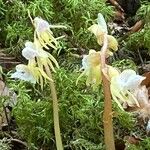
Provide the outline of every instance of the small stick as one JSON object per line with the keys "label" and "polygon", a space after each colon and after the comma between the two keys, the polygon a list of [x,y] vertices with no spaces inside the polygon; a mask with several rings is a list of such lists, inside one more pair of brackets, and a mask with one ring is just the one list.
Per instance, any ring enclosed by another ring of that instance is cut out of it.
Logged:
{"label": "small stick", "polygon": [[21,144],[25,146],[26,147],[28,147],[26,142],[24,142],[18,139],[11,139],[12,142],[16,142]]}
{"label": "small stick", "polygon": [[10,124],[7,113],[6,107],[3,105],[3,107],[5,114],[6,119],[8,126],[8,130],[11,136],[12,133],[11,132]]}
{"label": "small stick", "polygon": [[[3,105],[3,108],[5,115],[8,126],[8,128],[10,135],[12,134],[11,131],[10,124],[7,113],[6,107]],[[5,96],[3,94],[6,86],[4,82],[2,81],[4,84],[3,90],[2,91],[1,96]]]}
{"label": "small stick", "polygon": [[115,6],[123,12],[124,12],[123,8],[120,6],[116,0],[109,0],[111,4]]}
{"label": "small stick", "polygon": [[34,26],[34,22],[30,14],[30,11],[28,9],[28,15],[30,19],[33,26]]}
{"label": "small stick", "polygon": [[140,52],[138,48],[138,53],[140,60],[142,64],[142,67],[144,65],[144,61],[143,60]]}

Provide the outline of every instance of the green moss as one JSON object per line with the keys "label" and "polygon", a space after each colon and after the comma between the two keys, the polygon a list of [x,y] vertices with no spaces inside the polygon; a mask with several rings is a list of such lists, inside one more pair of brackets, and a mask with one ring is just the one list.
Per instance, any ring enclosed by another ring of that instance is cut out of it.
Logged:
{"label": "green moss", "polygon": [[[101,12],[105,16],[106,20],[110,20],[113,15],[113,7],[106,5],[105,0],[96,0],[92,1],[82,0],[61,0],[57,1],[51,0],[20,0],[8,1],[8,2],[0,0],[0,8],[1,20],[0,24],[1,28],[1,35],[0,40],[2,48],[4,48],[14,56],[18,56],[24,46],[24,42],[27,40],[32,40],[33,28],[28,15],[28,9],[30,12],[32,17],[40,16],[47,20],[53,24],[65,24],[68,28],[66,31],[54,30],[55,36],[65,35],[67,37],[60,42],[59,50],[57,54],[62,56],[58,57],[62,69],[58,70],[54,77],[56,82],[57,92],[59,103],[60,125],[63,142],[65,149],[80,150],[92,150],[105,149],[103,135],[103,120],[102,118],[104,101],[103,94],[101,87],[94,91],[85,85],[85,78],[80,79],[80,84],[76,85],[76,80],[80,74],[75,70],[78,70],[82,60],[70,57],[68,59],[68,54],[73,51],[78,52],[78,47],[80,50],[92,48],[99,49],[98,44],[94,44],[95,38],[91,37],[87,28],[91,25],[96,22],[95,18],[97,18],[97,13]],[[33,86],[28,83],[24,82],[8,80],[9,86],[17,92],[18,96],[18,104],[13,109],[13,114],[16,120],[19,134],[27,143],[30,149],[50,149],[55,150],[55,142],[53,124],[53,120],[52,99],[48,98],[50,97],[49,85],[45,85],[44,91],[39,90],[37,85]],[[134,117],[129,113],[118,110],[118,108],[114,106],[114,111],[118,114],[114,118],[114,127],[115,137],[119,137],[123,138],[124,135],[130,135],[136,125]],[[149,49],[149,26],[146,27],[139,32],[132,35],[126,45],[130,50],[130,48],[134,49],[143,47]],[[136,66],[132,60],[127,60],[117,61],[113,63],[113,66],[120,68],[122,70],[130,68],[136,70]],[[149,148],[149,140],[145,139],[146,144],[141,143],[144,147]],[[133,144],[131,147],[136,148]],[[66,54],[61,55],[61,52]]]}
{"label": "green moss", "polygon": [[[93,89],[88,89],[83,81],[77,86],[75,83],[77,78],[79,74],[75,72],[71,72],[60,69],[55,76],[55,80],[58,82],[57,86],[59,103],[60,107],[60,123],[63,141],[64,145],[66,149],[70,148],[75,149],[81,149],[85,148],[86,150],[90,149],[92,150],[96,150],[101,147],[102,149],[103,133],[102,117],[103,103],[103,96],[100,88],[96,93],[91,90]],[[36,149],[49,147],[50,144],[55,150],[54,136],[53,129],[52,106],[52,101],[46,97],[42,99],[39,95],[34,97],[32,100],[29,95],[30,91],[27,92],[25,86],[24,82],[10,84],[18,93],[18,104],[14,107],[13,112],[15,118],[17,122],[19,132],[22,138],[26,140],[30,148]],[[41,94],[46,95],[50,94],[48,90]],[[38,100],[35,99],[38,97]]]}
{"label": "green moss", "polygon": [[136,71],[137,71],[137,67],[135,63],[133,63],[135,62],[129,59],[121,59],[123,60],[114,61],[112,64],[112,66],[117,68],[121,70],[119,71],[122,71],[126,69],[132,69]]}
{"label": "green moss", "polygon": [[[42,148],[43,144],[45,148],[47,146],[50,144],[53,144],[53,141],[52,141],[54,137],[53,132],[52,110],[52,107],[48,100],[40,100],[36,101],[33,99],[32,101],[31,98],[26,91],[24,86],[22,86],[22,83],[19,83],[19,89],[16,89],[18,93],[18,102],[16,106],[15,106],[13,110],[13,114],[16,120],[18,127],[18,131],[22,138],[26,140],[30,149],[38,149],[38,146]],[[14,88],[18,86],[17,84]]]}
{"label": "green moss", "polygon": [[10,144],[10,140],[6,138],[2,138],[4,139],[0,139],[0,149],[3,150],[11,150]]}
{"label": "green moss", "polygon": [[58,1],[48,0],[33,0],[35,1],[29,0],[26,1],[22,0],[4,1],[0,0],[0,11],[1,17],[0,28],[1,26],[0,34],[1,32],[0,42],[3,48],[8,48],[5,50],[15,56],[20,55],[21,50],[24,46],[24,42],[27,40],[33,40],[32,38],[33,32],[33,28],[30,20],[28,14],[28,10],[33,18],[37,16],[40,16],[45,19],[50,23],[55,24],[65,24],[69,28],[63,33],[58,30],[55,31],[55,35],[56,37],[63,34],[68,35],[67,48],[74,47],[85,47],[85,48],[93,46],[93,41],[87,30],[88,27],[93,24],[94,21],[97,16],[98,12],[101,12],[107,19],[111,18],[113,10],[111,6],[106,5],[104,0],[98,1],[100,0],[90,1],[82,1],[78,0],[74,1],[70,0],[62,0]]}
{"label": "green moss", "polygon": [[139,31],[134,33],[127,38],[126,43],[125,45],[128,50],[131,51],[137,52],[138,49],[139,51],[140,49],[141,53],[145,50],[145,53],[150,53],[150,41],[149,43],[150,35],[150,26],[149,28],[150,22],[150,3],[146,1],[144,1],[142,5],[137,12],[136,16],[134,17],[138,19],[136,20],[142,20],[144,22],[144,26],[143,29]]}

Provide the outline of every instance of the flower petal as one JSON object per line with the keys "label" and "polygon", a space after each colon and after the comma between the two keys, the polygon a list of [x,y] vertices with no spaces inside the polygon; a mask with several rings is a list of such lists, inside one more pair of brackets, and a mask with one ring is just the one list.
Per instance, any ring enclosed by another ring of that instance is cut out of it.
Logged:
{"label": "flower petal", "polygon": [[102,34],[104,34],[103,29],[102,27],[97,24],[95,24],[93,25],[87,29],[91,32],[97,37]]}
{"label": "flower petal", "polygon": [[41,18],[37,17],[34,19],[35,27],[37,32],[43,32],[47,30],[49,30],[49,23]]}
{"label": "flower petal", "polygon": [[98,26],[99,24],[102,28],[104,33],[105,32],[108,33],[107,26],[107,25],[103,16],[101,13],[98,13],[98,17],[97,20]]}
{"label": "flower petal", "polygon": [[138,87],[141,83],[146,77],[145,77],[138,75],[131,75],[128,79],[127,83],[126,84],[126,89],[131,90],[135,90],[137,87],[138,89]]}
{"label": "flower petal", "polygon": [[112,35],[107,35],[108,41],[108,48],[113,49],[111,50],[117,51],[118,49],[118,42],[115,37],[111,36]]}
{"label": "flower petal", "polygon": [[16,78],[26,81],[28,81],[35,84],[36,82],[35,78],[33,76],[30,72],[26,65],[20,64],[21,65],[17,65],[16,68],[16,72],[11,75],[11,78]]}
{"label": "flower petal", "polygon": [[37,55],[38,57],[38,52],[36,50],[29,47],[25,47],[22,51],[22,56],[26,58],[28,60],[34,59]]}
{"label": "flower petal", "polygon": [[130,76],[135,75],[136,75],[136,72],[134,70],[128,69],[126,70],[125,70],[121,73],[117,79],[117,83],[120,84],[121,87],[123,88],[126,84]]}

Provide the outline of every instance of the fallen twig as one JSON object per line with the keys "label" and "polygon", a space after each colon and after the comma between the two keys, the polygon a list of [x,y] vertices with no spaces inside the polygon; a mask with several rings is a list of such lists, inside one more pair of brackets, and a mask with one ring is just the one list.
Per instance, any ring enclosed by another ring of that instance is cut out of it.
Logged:
{"label": "fallen twig", "polygon": [[18,139],[11,139],[11,142],[16,142],[21,144],[26,147],[28,147],[26,142],[24,142]]}

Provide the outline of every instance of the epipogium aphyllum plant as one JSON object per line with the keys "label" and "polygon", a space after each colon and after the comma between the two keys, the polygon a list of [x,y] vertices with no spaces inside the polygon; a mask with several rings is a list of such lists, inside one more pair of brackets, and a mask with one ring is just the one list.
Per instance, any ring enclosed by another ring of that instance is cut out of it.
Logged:
{"label": "epipogium aphyllum plant", "polygon": [[56,143],[57,150],[63,150],[63,147],[61,138],[59,122],[58,103],[56,90],[54,82],[52,78],[51,69],[54,73],[55,72],[55,68],[54,68],[53,64],[58,68],[60,67],[59,66],[56,60],[51,54],[44,50],[42,49],[44,48],[49,49],[49,47],[56,49],[58,45],[57,38],[54,38],[53,33],[50,28],[65,28],[65,26],[57,25],[51,25],[46,21],[39,17],[36,17],[33,21],[31,17],[30,16],[31,21],[33,24],[35,29],[34,36],[34,42],[28,41],[25,43],[25,47],[22,51],[22,56],[26,58],[28,60],[28,64],[27,65],[21,64],[17,65],[16,68],[16,72],[11,75],[11,78],[18,78],[36,84],[34,83],[39,83],[41,87],[42,91],[43,89],[44,82],[50,81],[49,82],[50,84],[51,94],[53,102],[53,109],[54,127]]}
{"label": "epipogium aphyllum plant", "polygon": [[139,102],[137,98],[138,92],[140,93],[142,89],[141,88],[140,83],[146,78],[136,74],[136,72],[130,69],[124,70],[121,74],[118,69],[114,68],[113,67],[106,64],[106,59],[111,55],[113,55],[113,51],[117,51],[118,49],[118,43],[116,39],[112,36],[108,34],[107,26],[102,14],[98,14],[97,24],[92,25],[89,29],[92,33],[96,36],[98,44],[102,46],[101,51],[90,50],[88,55],[84,55],[82,61],[82,69],[84,70],[82,74],[78,77],[77,82],[83,75],[87,76],[86,84],[91,85],[94,89],[99,85],[102,83],[103,87],[104,95],[104,110],[103,115],[104,133],[104,137],[106,150],[115,150],[114,138],[113,131],[113,124],[112,119],[113,115],[112,108],[112,98],[117,103],[120,108],[120,109],[124,110],[124,105],[132,106],[136,106],[135,105],[139,107]]}

